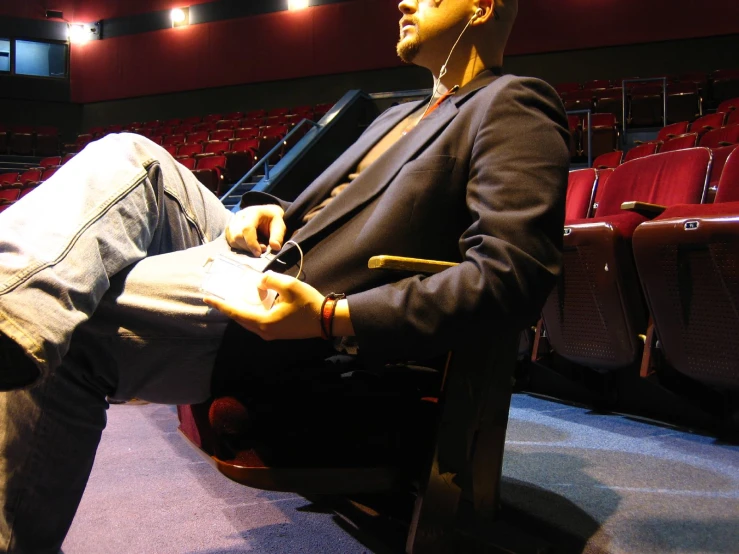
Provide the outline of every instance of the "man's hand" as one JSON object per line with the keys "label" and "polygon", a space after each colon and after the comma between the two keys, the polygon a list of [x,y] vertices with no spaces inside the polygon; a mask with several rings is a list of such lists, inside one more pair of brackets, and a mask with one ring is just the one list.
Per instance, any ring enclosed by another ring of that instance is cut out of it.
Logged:
{"label": "man's hand", "polygon": [[280,206],[272,204],[251,206],[236,213],[228,225],[226,231],[226,238],[229,245],[233,248],[249,251],[257,257],[267,250],[267,245],[259,242],[260,237],[267,237],[268,246],[277,252],[282,246],[286,229],[283,217],[284,211]]}
{"label": "man's hand", "polygon": [[255,306],[236,300],[224,300],[211,295],[203,299],[206,304],[219,310],[245,328],[265,340],[314,338],[321,336],[320,312],[324,297],[321,293],[311,286],[292,277],[268,271],[263,275],[259,288],[263,290],[271,289],[276,291],[279,295],[273,307],[267,310],[260,306]]}

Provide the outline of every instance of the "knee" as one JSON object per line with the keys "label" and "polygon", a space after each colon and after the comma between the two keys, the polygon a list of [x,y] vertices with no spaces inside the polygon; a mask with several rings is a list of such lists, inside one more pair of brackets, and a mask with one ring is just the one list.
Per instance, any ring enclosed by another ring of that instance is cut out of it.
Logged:
{"label": "knee", "polygon": [[119,133],[109,134],[98,141],[101,148],[114,151],[128,158],[142,162],[146,162],[171,158],[171,156],[164,148],[138,133]]}

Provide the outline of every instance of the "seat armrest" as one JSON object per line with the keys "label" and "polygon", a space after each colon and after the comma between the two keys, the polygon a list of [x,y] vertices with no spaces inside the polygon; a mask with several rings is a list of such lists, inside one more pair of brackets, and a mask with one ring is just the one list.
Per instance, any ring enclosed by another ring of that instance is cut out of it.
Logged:
{"label": "seat armrest", "polygon": [[431,274],[437,273],[454,266],[458,265],[457,263],[423,259],[384,255],[383,255],[371,257],[368,262],[368,267],[372,269],[384,269],[406,271]]}
{"label": "seat armrest", "polygon": [[667,206],[660,205],[637,201],[630,201],[621,203],[621,209],[627,211],[637,213],[646,217],[652,218],[657,216],[664,212],[667,208]]}

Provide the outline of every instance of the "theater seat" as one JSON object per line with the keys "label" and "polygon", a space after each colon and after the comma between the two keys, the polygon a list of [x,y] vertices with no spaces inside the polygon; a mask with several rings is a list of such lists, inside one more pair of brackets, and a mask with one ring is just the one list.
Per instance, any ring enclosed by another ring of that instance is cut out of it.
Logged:
{"label": "theater seat", "polygon": [[593,161],[593,168],[597,169],[601,169],[614,168],[622,163],[623,153],[620,149],[612,152],[608,152],[600,155]]}
{"label": "theater seat", "polygon": [[[613,114],[599,113],[591,114],[592,134],[592,157],[595,158],[600,155],[605,153],[614,151],[619,149],[619,132],[616,118]],[[582,149],[584,157],[588,155],[588,135],[587,118],[583,118],[583,125]]]}
{"label": "theater seat", "polygon": [[623,160],[624,163],[638,158],[654,154],[659,150],[661,143],[657,142],[651,142],[647,143],[644,143],[633,147],[628,151],[626,153]]}
{"label": "theater seat", "polygon": [[689,129],[690,132],[696,132],[701,136],[713,129],[717,129],[723,126],[726,114],[720,113],[713,113],[700,117],[692,122]]}
{"label": "theater seat", "polygon": [[633,242],[635,259],[663,356],[669,365],[681,373],[713,387],[739,390],[739,256],[739,152],[735,150],[727,159],[718,187],[715,203],[706,205],[679,205],[669,208],[657,218],[640,226],[634,234]]}
{"label": "theater seat", "polygon": [[715,148],[722,146],[727,146],[733,144],[739,143],[739,123],[716,129],[710,130],[701,136],[699,144],[704,147]]}
{"label": "theater seat", "polygon": [[568,184],[566,196],[566,204],[565,221],[588,218],[591,214],[592,206],[598,182],[598,171],[595,169],[582,169],[580,170],[570,171],[568,177]]}
{"label": "theater seat", "polygon": [[564,266],[560,280],[544,306],[543,319],[550,343],[556,353],[573,363],[603,371],[614,370],[632,366],[639,360],[642,350],[640,335],[646,332],[647,319],[631,251],[631,238],[636,227],[649,219],[650,211],[639,209],[626,211],[621,208],[623,202],[635,201],[664,206],[680,203],[699,203],[703,200],[711,161],[711,152],[703,147],[642,157],[625,163],[614,169],[605,186],[599,185],[598,205],[593,218],[570,221],[565,227],[563,260]]}
{"label": "theater seat", "polygon": [[716,110],[718,112],[728,113],[739,109],[739,97],[737,98],[733,98],[722,101],[718,106]]}
{"label": "theater seat", "polygon": [[724,70],[717,70],[713,72],[711,76],[712,82],[711,90],[714,101],[721,102],[739,96],[739,69],[728,69]]}
{"label": "theater seat", "polygon": [[14,187],[12,188],[4,188],[0,189],[0,204],[5,204],[15,202],[20,197],[21,187]]}
{"label": "theater seat", "polygon": [[203,144],[199,143],[188,143],[178,146],[176,158],[185,157],[192,157],[196,154],[199,154],[203,152]]}
{"label": "theater seat", "polygon": [[688,148],[691,148],[697,146],[699,137],[697,133],[686,133],[681,135],[673,137],[663,142],[659,150],[661,152],[666,152]]}
{"label": "theater seat", "polygon": [[713,202],[717,191],[719,182],[726,162],[729,156],[739,145],[735,144],[733,145],[725,146],[712,149],[712,154],[713,156],[711,174],[709,180],[709,187],[706,202],[709,203]]}
{"label": "theater seat", "polygon": [[687,133],[689,125],[689,121],[682,121],[673,123],[661,128],[657,135],[656,140],[663,142],[671,138]]}
{"label": "theater seat", "polygon": [[12,184],[16,182],[18,177],[18,172],[14,171],[0,173],[0,187],[4,187]]}
{"label": "theater seat", "polygon": [[192,171],[196,178],[215,194],[219,192],[220,185],[225,175],[226,157],[221,155],[219,156],[214,156],[198,158],[195,167]]}

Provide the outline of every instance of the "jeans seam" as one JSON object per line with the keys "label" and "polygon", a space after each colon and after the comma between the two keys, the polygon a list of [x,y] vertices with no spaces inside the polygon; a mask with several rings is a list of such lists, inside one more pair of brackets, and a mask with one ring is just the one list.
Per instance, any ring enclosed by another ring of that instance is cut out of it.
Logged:
{"label": "jeans seam", "polygon": [[130,193],[147,178],[147,169],[155,160],[148,160],[143,164],[144,174],[136,176],[126,188],[109,197],[102,203],[96,213],[89,217],[84,225],[77,229],[72,238],[67,242],[65,247],[53,260],[47,261],[40,261],[15,275],[11,278],[11,282],[0,285],[0,295],[6,294],[19,286],[39,272],[45,269],[58,264],[69,252],[78,241],[84,232],[101,218],[116,202]]}
{"label": "jeans seam", "polygon": [[166,194],[175,200],[187,221],[191,223],[195,229],[199,237],[201,244],[206,244],[205,232],[201,228],[196,218],[188,209],[188,208],[176,192],[165,185],[163,188],[165,194]]}

